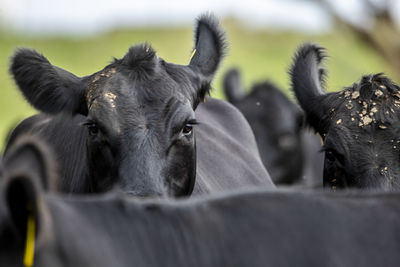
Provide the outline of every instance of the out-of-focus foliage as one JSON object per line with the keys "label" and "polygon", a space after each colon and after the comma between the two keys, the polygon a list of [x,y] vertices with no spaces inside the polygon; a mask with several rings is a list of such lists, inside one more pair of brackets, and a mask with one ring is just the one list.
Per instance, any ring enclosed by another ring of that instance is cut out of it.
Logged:
{"label": "out-of-focus foliage", "polygon": [[358,23],[352,22],[349,19],[348,14],[347,16],[338,10],[336,6],[337,2],[330,0],[304,0],[307,1],[311,1],[319,5],[327,11],[328,16],[332,17],[336,23],[336,26],[349,31],[378,53],[391,67],[396,73],[400,73],[400,27],[395,10],[396,10],[396,1],[392,0],[358,0],[359,9],[362,11],[363,15],[358,17]]}
{"label": "out-of-focus foliage", "polygon": [[[152,44],[159,56],[168,61],[180,64],[187,64],[191,53],[193,33],[191,27],[165,29],[156,28],[136,29],[123,29],[99,36],[75,39],[60,37],[47,38],[17,36],[10,33],[0,33],[0,148],[2,148],[8,131],[21,120],[36,112],[23,99],[13,83],[12,79],[8,73],[9,59],[15,49],[19,47],[31,47],[43,53],[52,63],[81,76],[91,74],[101,69],[115,57],[122,57],[130,45],[146,41]],[[276,83],[289,94],[289,80],[287,71],[296,47],[303,42],[309,41],[316,42],[325,47],[330,57],[326,66],[329,72],[328,84],[329,90],[338,90],[357,81],[364,74],[379,72],[385,72],[395,80],[397,79],[390,70],[388,65],[369,47],[364,44],[348,32],[334,32],[321,35],[306,35],[299,33],[254,29],[243,27],[233,20],[227,20],[222,24],[226,30],[229,44],[229,51],[214,82],[213,96],[222,98],[221,83],[221,76],[228,67],[237,66],[241,68],[246,88],[256,81],[268,79]]]}

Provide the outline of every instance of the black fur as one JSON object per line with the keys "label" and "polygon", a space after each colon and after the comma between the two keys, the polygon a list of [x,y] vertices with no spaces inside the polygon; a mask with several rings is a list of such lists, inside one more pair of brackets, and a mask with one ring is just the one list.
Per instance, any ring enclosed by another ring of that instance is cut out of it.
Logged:
{"label": "black fur", "polygon": [[[85,77],[72,79],[70,84],[64,75],[54,76],[55,70],[60,73],[59,69],[53,66],[41,55],[40,64],[32,63],[31,54],[38,55],[33,52],[27,54],[17,52],[13,64],[29,72],[28,79],[17,74],[15,78],[22,92],[27,91],[26,98],[42,111],[52,110],[55,114],[34,116],[21,123],[11,136],[9,144],[20,134],[27,131],[40,136],[50,143],[54,148],[61,166],[61,177],[60,190],[67,192],[102,192],[110,190],[116,185],[118,189],[130,194],[145,196],[177,196],[190,195],[194,189],[195,179],[205,179],[204,184],[198,192],[210,192],[229,188],[256,185],[273,186],[265,169],[260,163],[253,136],[244,119],[232,107],[214,99],[206,106],[219,107],[222,114],[217,114],[219,121],[208,119],[214,123],[213,129],[224,129],[225,125],[240,123],[232,133],[217,132],[218,147],[214,148],[219,156],[219,162],[213,162],[217,167],[208,167],[206,173],[196,176],[196,164],[202,166],[203,162],[207,162],[207,158],[196,160],[195,128],[197,123],[194,111],[209,89],[211,80],[223,53],[222,31],[217,25],[216,19],[209,15],[200,17],[196,31],[196,55],[188,67],[169,63],[157,57],[153,49],[148,44],[132,46],[122,59],[116,59],[102,70]],[[234,148],[255,152],[244,160],[240,154],[224,158],[225,146],[232,140],[236,140],[238,135],[248,137],[246,143]],[[231,183],[216,181],[223,173],[234,174],[225,170],[227,165],[234,162],[249,174],[241,180],[232,179]],[[75,88],[77,79],[83,87],[79,89],[84,93],[72,94],[70,88]],[[56,98],[55,103],[48,103],[47,93]],[[73,112],[72,116],[62,114],[65,112]],[[250,161],[255,164],[246,165]],[[79,112],[86,109],[87,113]]]}
{"label": "black fur", "polygon": [[[5,266],[22,266],[26,236],[23,231],[17,231],[17,222],[13,216],[21,207],[5,199],[5,195],[14,200],[29,199],[30,204],[38,207],[36,213],[30,214],[41,227],[37,232],[35,240],[34,266],[85,266],[89,267],[126,266],[150,267],[155,266],[211,266],[254,267],[277,266],[397,266],[400,259],[400,198],[398,194],[357,193],[335,194],[324,192],[294,192],[284,191],[276,192],[263,190],[238,192],[197,199],[185,199],[180,201],[164,200],[149,200],[122,197],[115,194],[83,197],[45,194],[34,184],[35,178],[27,171],[25,191],[17,177],[7,175],[0,187],[0,262]],[[26,222],[26,213],[20,222]]]}
{"label": "black fur", "polygon": [[209,14],[205,14],[198,18],[194,38],[196,52],[191,61],[190,65],[199,67],[202,74],[209,77],[213,76],[219,65],[220,59],[224,57],[227,49],[227,45],[224,31],[221,28],[217,19],[213,15]]}
{"label": "black fur", "polygon": [[[24,248],[27,235],[27,223],[28,217],[34,218],[35,224],[35,238],[37,247],[46,235],[48,226],[47,206],[43,206],[43,196],[42,191],[55,191],[57,186],[58,179],[57,172],[57,166],[53,159],[48,147],[41,141],[29,135],[22,135],[15,142],[3,159],[4,167],[4,171],[0,180],[3,184],[0,187],[2,192],[0,208],[0,219],[3,223],[2,232],[0,235],[4,243],[0,244],[0,254],[5,253],[8,249],[14,255],[18,255],[20,262],[22,262]],[[9,216],[8,222],[10,225],[9,232],[5,231],[4,211],[9,213],[5,216]],[[8,264],[8,266],[20,266],[20,264]]]}
{"label": "black fur", "polygon": [[318,51],[311,45],[305,45],[299,50],[298,55],[313,54],[312,61],[309,57],[299,56],[295,57],[295,61],[291,72],[293,84],[293,89],[300,103],[307,115],[308,122],[321,136],[324,140],[325,161],[324,166],[324,185],[333,189],[352,187],[361,188],[370,188],[388,190],[400,190],[400,183],[398,179],[400,172],[400,164],[398,158],[400,140],[398,136],[400,132],[400,87],[381,73],[363,76],[359,82],[345,88],[341,92],[327,93],[323,92],[315,79],[320,58]]}
{"label": "black fur", "polygon": [[239,101],[245,97],[240,78],[239,70],[235,68],[231,68],[233,69],[228,70],[224,77],[223,82],[223,87],[225,95],[228,101],[234,104]]}
{"label": "black fur", "polygon": [[140,45],[136,45],[131,47],[126,55],[120,60],[116,59],[114,64],[118,65],[122,65],[126,67],[129,71],[130,75],[132,75],[132,79],[134,80],[138,79],[142,79],[150,77],[156,72],[159,63],[157,58],[156,53],[153,49],[149,44],[144,44]]}
{"label": "black fur", "polygon": [[293,59],[293,63],[289,71],[290,77],[291,77],[292,89],[296,96],[300,105],[305,112],[307,117],[307,121],[311,123],[314,128],[318,128],[320,123],[318,115],[322,112],[324,112],[324,107],[316,104],[321,100],[320,98],[324,93],[325,91],[323,87],[326,74],[326,71],[321,66],[322,62],[325,57],[324,49],[314,44],[304,44],[298,48]]}
{"label": "black fur", "polygon": [[21,48],[17,50],[11,60],[10,72],[13,76],[16,83],[21,91],[32,106],[44,112],[53,114],[63,111],[74,113],[80,113],[85,114],[87,111],[84,104],[84,94],[83,85],[80,79],[71,73],[52,65],[44,56],[33,50]]}
{"label": "black fur", "polygon": [[226,73],[223,83],[224,91],[229,101],[235,105],[245,116],[253,130],[256,138],[261,157],[275,184],[283,185],[286,184],[292,184],[305,185],[311,187],[317,187],[322,186],[322,178],[323,156],[319,151],[321,148],[319,137],[316,136],[307,129],[303,128],[303,114],[299,107],[287,98],[276,85],[268,81],[254,84],[247,95],[241,85],[239,69],[231,69]]}

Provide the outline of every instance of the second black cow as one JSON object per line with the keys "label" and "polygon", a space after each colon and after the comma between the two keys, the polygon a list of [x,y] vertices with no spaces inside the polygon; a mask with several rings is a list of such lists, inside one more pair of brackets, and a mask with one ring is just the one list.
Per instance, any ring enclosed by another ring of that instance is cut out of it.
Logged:
{"label": "second black cow", "polygon": [[248,121],[254,133],[262,160],[275,184],[286,185],[291,184],[295,184],[308,187],[322,187],[322,179],[323,156],[320,152],[321,148],[321,139],[305,127],[303,122],[304,118],[302,110],[298,106],[288,99],[280,89],[272,83],[268,81],[254,84],[247,95],[241,83],[239,69],[231,69],[225,74],[223,87],[228,100],[240,110]]}

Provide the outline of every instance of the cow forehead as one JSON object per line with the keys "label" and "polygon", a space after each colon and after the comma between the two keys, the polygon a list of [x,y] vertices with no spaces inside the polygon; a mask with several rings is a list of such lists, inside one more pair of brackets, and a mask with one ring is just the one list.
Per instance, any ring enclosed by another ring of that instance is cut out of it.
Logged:
{"label": "cow forehead", "polygon": [[367,154],[374,158],[378,156],[383,160],[385,159],[390,160],[391,155],[397,155],[400,151],[400,135],[394,134],[400,130],[400,129],[395,126],[385,129],[381,129],[377,126],[372,125],[368,127],[361,128],[356,124],[348,126],[343,123],[343,124],[331,126],[325,138],[324,145],[327,148],[335,148],[335,150],[344,155],[354,155],[355,158],[361,158],[363,154]]}
{"label": "cow forehead", "polygon": [[123,102],[145,102],[162,100],[174,95],[178,97],[182,97],[185,90],[191,91],[192,84],[189,77],[185,77],[185,72],[180,73],[177,77],[171,77],[167,71],[160,71],[142,79],[133,79],[126,74],[127,73],[117,71],[115,67],[114,68],[106,69],[94,75],[88,84],[86,98],[89,108],[91,103],[94,100],[99,97],[106,99],[111,105],[115,105],[116,99],[122,97],[126,100]]}
{"label": "cow forehead", "polygon": [[387,92],[382,85],[375,90],[374,88],[368,97],[364,97],[356,90],[346,89],[338,93],[330,94],[327,98],[329,107],[325,115],[326,119],[330,122],[331,127],[344,127],[353,129],[353,131],[367,131],[383,130],[387,131],[396,126],[400,118],[400,93],[396,92]]}

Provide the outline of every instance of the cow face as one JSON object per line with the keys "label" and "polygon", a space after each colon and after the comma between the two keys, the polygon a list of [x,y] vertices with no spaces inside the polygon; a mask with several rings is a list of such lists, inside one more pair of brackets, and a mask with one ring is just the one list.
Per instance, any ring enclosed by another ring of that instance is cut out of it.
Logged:
{"label": "cow face", "polygon": [[399,140],[400,126],[398,122],[400,118],[400,88],[389,79],[380,74],[370,75],[362,77],[361,81],[339,92],[325,94],[322,88],[321,82],[324,71],[319,66],[323,58],[322,49],[312,45],[305,45],[297,52],[291,72],[292,77],[293,89],[301,105],[306,113],[309,124],[320,134],[324,141],[325,160],[324,165],[324,186],[334,189],[351,187],[356,188],[377,188],[385,190],[400,189],[398,178],[400,173],[399,150],[400,138]]}
{"label": "cow face", "polygon": [[195,51],[189,65],[185,66],[168,63],[158,57],[152,48],[147,45],[132,46],[122,59],[118,59],[95,74],[81,78],[52,65],[41,55],[34,51],[25,49],[17,51],[13,59],[11,71],[20,89],[31,104],[43,112],[52,113],[68,112],[74,114],[83,114],[88,120],[81,126],[87,128],[87,152],[92,191],[97,192],[108,190],[116,182],[124,192],[136,195],[162,195],[177,196],[190,194],[193,189],[196,171],[196,157],[194,129],[195,121],[194,110],[209,91],[212,78],[224,53],[224,38],[216,20],[210,16],[203,16],[198,20],[195,36]]}
{"label": "cow face", "polygon": [[301,134],[303,115],[300,109],[294,104],[277,88],[272,83],[268,82],[260,83],[253,86],[249,94],[245,95],[241,84],[238,70],[233,69],[226,74],[224,81],[224,87],[225,93],[229,101],[237,107],[245,116],[254,132],[262,160],[275,183],[282,184],[294,182],[294,177],[302,177],[298,174],[302,172],[303,150],[301,140]]}

